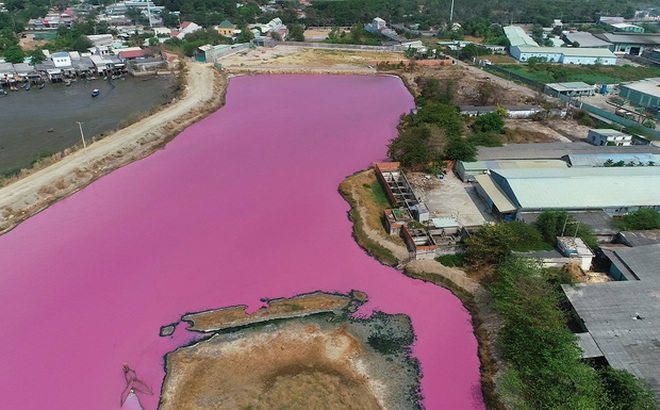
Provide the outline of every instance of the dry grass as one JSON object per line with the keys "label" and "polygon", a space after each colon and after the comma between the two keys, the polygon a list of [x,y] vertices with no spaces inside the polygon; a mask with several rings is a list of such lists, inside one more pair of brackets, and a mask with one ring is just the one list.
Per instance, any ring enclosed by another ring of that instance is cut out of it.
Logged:
{"label": "dry grass", "polygon": [[167,374],[162,391],[161,410],[247,409],[381,409],[379,402],[370,390],[368,379],[355,366],[355,362],[362,354],[360,343],[344,328],[338,327],[333,330],[322,330],[316,325],[303,325],[290,322],[279,329],[269,332],[260,332],[230,340],[215,336],[208,340],[187,348],[183,348],[167,355]]}

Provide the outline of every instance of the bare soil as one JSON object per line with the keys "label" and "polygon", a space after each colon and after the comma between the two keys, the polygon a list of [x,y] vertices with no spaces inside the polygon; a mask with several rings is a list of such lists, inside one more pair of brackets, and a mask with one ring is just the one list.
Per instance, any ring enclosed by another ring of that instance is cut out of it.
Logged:
{"label": "bare soil", "polygon": [[272,300],[264,307],[251,314],[247,313],[244,305],[225,308],[190,314],[183,316],[181,320],[193,323],[187,330],[206,332],[229,328],[286,317],[300,316],[324,312],[340,311],[348,306],[351,301],[350,297],[323,293],[314,293],[294,297]]}
{"label": "bare soil", "polygon": [[217,335],[206,341],[176,351],[167,355],[167,373],[161,397],[161,410],[208,409],[383,409],[378,399],[380,395],[374,382],[370,383],[368,375],[363,374],[359,366],[360,361],[365,359],[360,343],[346,329],[339,327],[322,331],[318,325],[303,325],[293,322],[275,331],[254,333],[231,341]]}
{"label": "bare soil", "polygon": [[506,119],[505,124],[507,131],[505,135],[506,143],[540,143],[563,142],[572,142],[566,137],[561,133],[548,126],[547,123],[525,119]]}

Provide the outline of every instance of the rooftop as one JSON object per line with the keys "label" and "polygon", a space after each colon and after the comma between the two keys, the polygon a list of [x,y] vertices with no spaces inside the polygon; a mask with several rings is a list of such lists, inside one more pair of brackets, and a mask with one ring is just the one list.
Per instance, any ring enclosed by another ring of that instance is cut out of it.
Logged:
{"label": "rooftop", "polygon": [[613,163],[617,163],[621,161],[626,164],[632,163],[637,164],[641,163],[648,166],[649,163],[653,163],[657,166],[660,166],[660,155],[656,154],[642,153],[612,153],[610,154],[570,154],[566,156],[566,160],[574,167],[603,167],[607,161],[612,161]]}
{"label": "rooftop", "polygon": [[660,98],[660,78],[649,78],[641,81],[624,84],[620,85],[623,87],[656,97]]}
{"label": "rooftop", "polygon": [[460,161],[463,167],[467,171],[493,169],[514,169],[537,168],[567,168],[568,164],[564,161],[560,160],[490,160],[486,161],[464,162]]}
{"label": "rooftop", "polygon": [[603,33],[599,34],[594,35],[601,39],[612,43],[629,44],[656,45],[660,45],[660,34],[615,33]]}
{"label": "rooftop", "polygon": [[538,45],[521,27],[515,26],[505,26],[504,29],[505,34],[509,40],[511,46],[527,46],[538,47]]}
{"label": "rooftop", "polygon": [[651,245],[656,244],[660,244],[660,229],[653,230],[647,230],[627,231],[623,231],[619,233],[622,242],[628,245],[633,247]]}
{"label": "rooftop", "polygon": [[615,153],[630,154],[645,153],[660,154],[660,148],[648,145],[613,147],[615,146],[596,146],[583,142],[575,142],[573,143],[548,143],[526,144],[510,144],[500,147],[479,147],[478,152],[477,159],[481,161],[494,160],[516,159],[520,160],[525,159],[560,159],[564,156],[570,154],[610,154]]}
{"label": "rooftop", "polygon": [[574,286],[562,285],[565,294],[609,364],[616,368],[626,370],[643,379],[649,384],[656,394],[660,396],[660,367],[658,363],[660,356],[660,244],[612,251],[610,255],[633,271],[640,280],[618,281],[602,283],[578,284]]}
{"label": "rooftop", "polygon": [[581,47],[577,48],[563,47],[540,47],[518,46],[518,49],[523,53],[542,53],[561,54],[571,56],[600,57],[608,57],[612,58],[616,57],[609,49],[601,48],[585,48]]}
{"label": "rooftop", "polygon": [[585,32],[571,32],[565,34],[565,38],[571,43],[576,42],[582,47],[607,47],[612,44],[607,41],[600,39],[596,37],[591,33]]}
{"label": "rooftop", "polygon": [[562,83],[549,83],[545,85],[552,89],[560,92],[565,91],[589,90],[593,90],[594,86],[583,82],[566,82]]}
{"label": "rooftop", "polygon": [[491,176],[497,180],[504,190],[513,195],[509,199],[521,209],[535,210],[540,209],[582,209],[615,208],[642,206],[660,206],[660,167],[617,167],[585,168],[548,169],[543,168],[491,170]]}

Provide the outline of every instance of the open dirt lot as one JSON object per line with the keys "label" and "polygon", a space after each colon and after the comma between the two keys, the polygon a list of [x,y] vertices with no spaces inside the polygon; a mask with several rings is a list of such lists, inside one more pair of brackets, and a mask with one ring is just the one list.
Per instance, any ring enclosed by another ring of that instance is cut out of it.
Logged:
{"label": "open dirt lot", "polygon": [[374,62],[405,59],[402,53],[335,50],[325,50],[279,45],[272,48],[260,48],[243,51],[220,59],[219,61],[222,66],[228,68],[257,69],[295,69],[299,70],[324,68],[335,70],[358,70],[376,73]]}
{"label": "open dirt lot", "polygon": [[435,177],[428,179],[422,173],[411,173],[407,175],[417,194],[428,207],[433,217],[446,217],[455,218],[461,226],[476,226],[481,225],[487,221],[494,221],[493,217],[487,211],[485,206],[476,193],[473,187],[469,184],[464,183],[452,172],[448,172],[444,179],[440,180]]}
{"label": "open dirt lot", "polygon": [[507,143],[540,143],[563,142],[571,142],[571,140],[559,132],[544,123],[536,121],[524,119],[507,119],[504,124],[509,131],[506,135]]}

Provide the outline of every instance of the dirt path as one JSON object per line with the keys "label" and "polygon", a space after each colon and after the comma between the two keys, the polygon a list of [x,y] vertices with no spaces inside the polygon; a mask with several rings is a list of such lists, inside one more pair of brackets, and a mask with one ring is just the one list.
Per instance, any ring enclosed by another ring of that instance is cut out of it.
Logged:
{"label": "dirt path", "polygon": [[0,189],[0,232],[6,232],[28,217],[45,208],[54,202],[70,195],[102,176],[124,165],[145,157],[157,149],[189,125],[203,117],[208,112],[215,111],[224,101],[224,92],[227,82],[226,77],[218,73],[211,65],[189,64],[187,70],[187,87],[183,95],[178,101],[157,113],[88,146],[86,150],[80,150],[71,154],[54,164],[38,171],[20,180]]}

